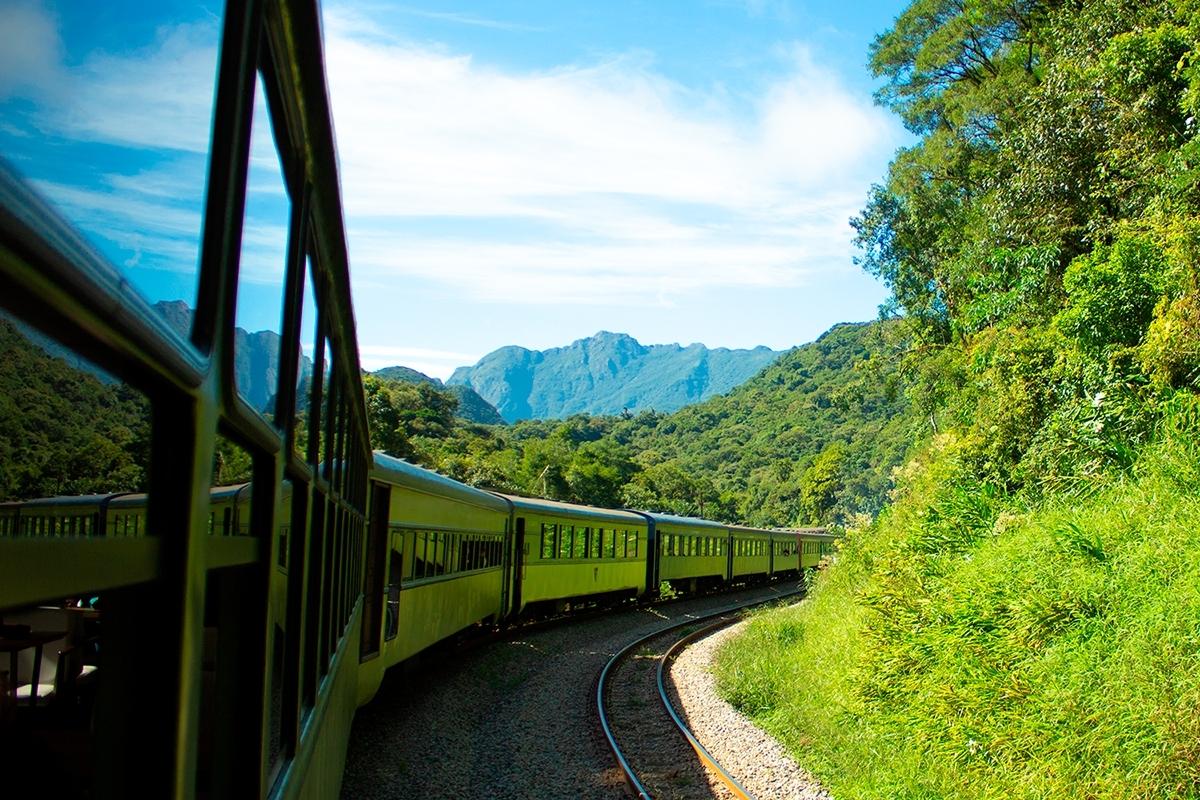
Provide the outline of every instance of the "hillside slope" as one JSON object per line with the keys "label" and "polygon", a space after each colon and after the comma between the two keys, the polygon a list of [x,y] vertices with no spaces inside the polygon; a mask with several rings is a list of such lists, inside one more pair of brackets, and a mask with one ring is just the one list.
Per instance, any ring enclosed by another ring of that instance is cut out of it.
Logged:
{"label": "hillside slope", "polygon": [[727,393],[670,413],[647,411],[610,416],[573,415],[563,420],[523,420],[507,428],[463,426],[432,432],[408,425],[396,446],[419,463],[477,486],[605,506],[626,506],[764,525],[838,523],[882,507],[891,484],[891,470],[905,458],[915,428],[885,334],[891,323],[837,325],[816,341],[787,352],[758,374]]}
{"label": "hillside slope", "polygon": [[505,424],[504,420],[496,409],[469,386],[463,385],[445,385],[438,379],[426,375],[414,369],[402,366],[390,366],[370,373],[381,379],[411,383],[424,383],[446,392],[455,397],[458,403],[455,415],[469,422],[493,425]]}

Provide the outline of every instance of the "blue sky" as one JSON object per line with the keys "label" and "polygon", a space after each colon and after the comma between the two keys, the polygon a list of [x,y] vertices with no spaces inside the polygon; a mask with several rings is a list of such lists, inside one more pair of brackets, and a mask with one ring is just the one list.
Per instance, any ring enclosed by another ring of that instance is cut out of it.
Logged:
{"label": "blue sky", "polygon": [[[646,343],[701,341],[709,346],[785,348],[811,340],[836,321],[871,319],[885,291],[855,266],[848,223],[905,135],[894,119],[871,104],[872,81],[864,65],[868,43],[902,9],[899,2],[560,2],[429,4],[326,2],[323,8],[329,86],[333,103],[362,357],[367,369],[400,363],[440,377],[502,345],[557,347],[602,329],[627,332]],[[220,5],[87,4],[0,0],[0,151],[151,299],[191,299],[194,280]],[[286,207],[265,115],[257,116],[243,253],[250,282],[239,300],[239,323],[251,329],[277,328]]]}

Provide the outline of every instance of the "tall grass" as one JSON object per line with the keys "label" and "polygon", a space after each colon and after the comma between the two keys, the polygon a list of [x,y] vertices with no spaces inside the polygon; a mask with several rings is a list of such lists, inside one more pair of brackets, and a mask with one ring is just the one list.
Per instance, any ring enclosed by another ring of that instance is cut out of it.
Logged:
{"label": "tall grass", "polygon": [[1090,493],[1050,496],[1030,508],[960,478],[953,441],[943,440],[914,466],[894,504],[870,528],[850,533],[836,564],[822,573],[807,602],[793,609],[764,613],[718,656],[718,683],[725,696],[781,739],[842,800],[853,798],[1112,798],[1200,797],[1200,449],[1192,410],[1167,415],[1160,441],[1146,448],[1132,469]]}

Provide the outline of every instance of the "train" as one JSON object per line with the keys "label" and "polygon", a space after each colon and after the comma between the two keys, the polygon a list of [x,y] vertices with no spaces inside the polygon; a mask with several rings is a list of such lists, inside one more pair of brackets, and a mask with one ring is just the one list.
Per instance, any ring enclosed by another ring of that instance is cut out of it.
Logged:
{"label": "train", "polygon": [[[364,620],[356,697],[360,705],[372,699],[388,669],[471,629],[514,624],[526,619],[564,613],[579,608],[655,599],[665,589],[673,594],[715,590],[737,584],[796,579],[834,551],[838,537],[822,528],[766,529],[632,509],[610,509],[481,490],[377,451],[370,471],[365,575]],[[136,537],[149,535],[145,493],[113,493],[0,503],[0,537]],[[211,489],[208,536],[224,537],[248,536],[252,501],[251,483]],[[271,599],[281,638],[285,638],[287,562],[282,556],[274,565]],[[284,513],[277,520],[277,553],[286,554],[290,526]],[[290,495],[285,491],[281,505],[287,508]]]}
{"label": "train", "polygon": [[[146,491],[28,500],[0,505],[0,744],[10,793],[106,797],[323,799],[339,793],[353,714],[376,691],[387,670],[468,629],[571,608],[651,597],[665,585],[681,591],[790,576],[813,565],[833,544],[822,530],[772,531],[621,509],[604,509],[484,492],[372,452],[350,280],[349,254],[318,0],[264,0],[220,9],[163,3],[95,30],[94,19],[64,3],[52,17],[75,18],[61,30],[89,34],[58,43],[73,63],[87,63],[87,54],[147,49],[146,32],[211,30],[216,63],[197,65],[196,84],[214,87],[208,106],[180,113],[205,172],[178,180],[180,193],[202,198],[199,219],[173,244],[154,300],[182,300],[192,313],[172,321],[158,311],[122,261],[105,254],[95,218],[46,192],[66,174],[116,176],[101,147],[40,148],[0,154],[0,323],[31,336],[71,364],[141,400],[147,437],[136,449]],[[259,263],[243,252],[251,178],[251,139],[274,145],[282,193],[271,197],[271,228],[286,232],[286,247]],[[239,307],[279,308],[277,350],[264,374],[271,383],[269,415],[238,383]],[[14,417],[5,462],[19,464],[44,448],[47,420],[30,412],[55,407],[60,387],[33,382],[3,413]],[[236,447],[252,467],[250,483],[212,488],[218,444]],[[127,111],[151,122],[185,96],[164,80],[165,97],[131,92]],[[113,207],[144,207],[140,172],[104,183]],[[40,125],[9,142],[37,145]],[[146,216],[131,221],[157,231],[163,221]],[[71,118],[77,110],[63,106],[46,117]],[[81,92],[48,92],[60,101]]]}

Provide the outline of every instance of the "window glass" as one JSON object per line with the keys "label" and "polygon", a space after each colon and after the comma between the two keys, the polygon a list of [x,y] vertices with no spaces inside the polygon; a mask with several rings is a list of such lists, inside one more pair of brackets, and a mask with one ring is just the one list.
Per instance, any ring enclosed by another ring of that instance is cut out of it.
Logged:
{"label": "window glass", "polygon": [[272,415],[279,370],[280,340],[290,207],[278,151],[275,142],[260,75],[256,87],[237,294],[235,345],[235,379],[239,393],[256,410],[268,416]]}
{"label": "window glass", "polygon": [[0,80],[0,154],[34,191],[45,197],[130,284],[164,316],[183,341],[188,339],[195,302],[218,45],[221,31],[220,6],[173,2],[147,4],[60,2],[0,3],[0,31],[6,32]]}
{"label": "window glass", "polygon": [[301,318],[300,322],[299,361],[297,369],[296,404],[294,446],[296,454],[302,458],[307,457],[307,445],[309,433],[308,422],[311,400],[312,378],[317,343],[317,309],[313,285],[312,259],[308,257],[304,271]]}
{"label": "window glass", "polygon": [[[112,721],[109,712],[59,714],[58,700],[69,691],[84,710],[93,708],[108,674],[135,681],[137,652],[122,649],[121,637],[105,638],[105,631],[136,624],[104,591],[95,591],[113,573],[93,567],[91,541],[103,538],[140,539],[152,534],[173,534],[147,528],[152,427],[150,399],[98,366],[0,311],[0,395],[5,401],[0,418],[0,538],[71,540],[36,543],[58,548],[59,557],[43,560],[36,585],[50,593],[24,608],[0,607],[2,622],[35,631],[56,632],[46,642],[38,674],[31,659],[0,656],[0,670],[6,673],[5,691],[21,692],[19,701],[4,697],[5,714],[0,715],[0,738],[5,741],[6,786],[29,775],[29,765],[36,764],[38,774],[48,776],[47,795],[89,796],[92,764],[80,754],[92,752],[100,730]],[[59,697],[50,698],[35,688],[53,686]],[[21,758],[9,760],[16,745]],[[39,734],[19,737],[23,729]],[[0,290],[0,304],[9,300]],[[17,790],[3,796],[23,796]]]}

